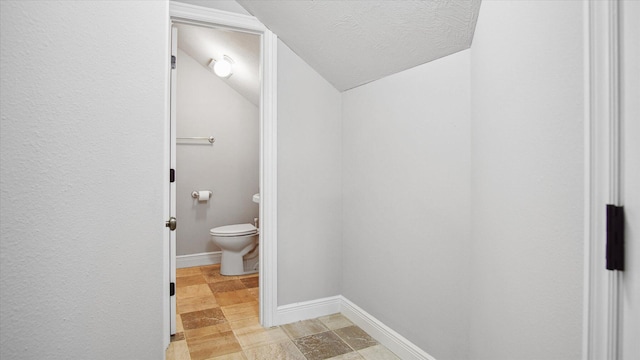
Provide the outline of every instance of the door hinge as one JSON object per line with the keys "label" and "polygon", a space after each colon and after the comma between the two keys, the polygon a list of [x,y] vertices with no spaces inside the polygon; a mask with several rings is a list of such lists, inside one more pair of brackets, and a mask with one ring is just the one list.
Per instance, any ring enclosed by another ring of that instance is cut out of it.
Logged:
{"label": "door hinge", "polygon": [[624,214],[623,207],[608,204],[606,210],[606,266],[607,270],[624,270]]}
{"label": "door hinge", "polygon": [[170,169],[170,181],[171,183],[175,182],[175,169]]}
{"label": "door hinge", "polygon": [[174,296],[175,294],[175,284],[176,283],[172,282],[170,284],[170,296]]}
{"label": "door hinge", "polygon": [[173,55],[171,57],[171,69],[176,69],[176,57],[177,56]]}

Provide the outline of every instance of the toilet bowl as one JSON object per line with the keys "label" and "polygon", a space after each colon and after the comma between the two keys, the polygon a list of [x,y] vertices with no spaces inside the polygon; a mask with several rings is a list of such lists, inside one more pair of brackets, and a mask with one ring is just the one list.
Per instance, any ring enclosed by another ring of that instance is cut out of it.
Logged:
{"label": "toilet bowl", "polygon": [[220,273],[226,276],[241,275],[250,274],[258,272],[258,230],[253,224],[237,224],[218,227],[210,229],[210,233],[213,243],[220,247],[222,251]]}

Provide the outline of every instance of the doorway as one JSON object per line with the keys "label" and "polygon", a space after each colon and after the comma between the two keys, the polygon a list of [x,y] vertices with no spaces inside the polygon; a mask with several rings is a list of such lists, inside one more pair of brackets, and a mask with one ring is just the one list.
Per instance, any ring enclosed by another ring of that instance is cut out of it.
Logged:
{"label": "doorway", "polygon": [[[178,36],[175,72],[176,76],[176,161],[175,168],[177,216],[180,220],[180,227],[176,229],[177,268],[207,265],[220,262],[220,248],[212,243],[209,229],[234,224],[257,224],[259,217],[258,209],[259,183],[259,135],[260,83],[259,78],[260,36],[230,30],[205,27],[173,22]],[[230,74],[217,75],[212,67],[220,65],[230,66]]]}
{"label": "doorway", "polygon": [[[175,97],[175,125],[171,132],[176,132],[175,161],[172,167],[175,171],[175,190],[176,216],[181,225],[175,230],[176,240],[176,268],[189,268],[221,263],[222,249],[211,240],[210,230],[230,227],[259,228],[259,182],[260,36],[255,34],[174,22],[172,33],[177,35],[175,61],[172,72],[175,76]],[[226,262],[222,267],[238,267],[232,275],[256,272],[259,266],[257,244],[253,243],[254,248],[238,264]],[[183,283],[176,283],[176,293],[180,290]]]}
{"label": "doorway", "polygon": [[[257,37],[260,51],[258,60],[259,88],[253,98],[258,104],[258,133],[259,137],[258,186],[260,197],[258,208],[260,233],[259,238],[259,303],[260,323],[266,327],[273,326],[277,303],[276,285],[277,267],[275,255],[277,248],[277,202],[276,161],[277,157],[276,128],[276,54],[277,38],[255,18],[186,4],[170,2],[170,11],[171,23],[181,26],[193,26],[206,29],[213,29],[228,33],[233,32],[245,35],[249,34]],[[165,263],[167,284],[175,286],[176,246],[171,246],[171,238],[175,238],[175,232],[166,231],[165,239],[167,259]],[[175,332],[175,294],[165,299],[165,341],[168,346],[170,334]],[[168,126],[166,151],[167,157],[166,164],[171,164],[171,148],[175,149],[176,143],[175,127],[171,128],[172,119],[167,119]],[[167,199],[165,209],[170,216],[175,216],[175,202],[170,201],[176,193],[175,186],[172,194],[171,186],[167,186]],[[216,138],[215,134],[189,134],[196,138]],[[228,79],[241,80],[240,73],[235,73]],[[182,139],[187,142],[209,141],[202,139]],[[184,145],[193,147],[212,146],[205,143],[204,145]],[[166,93],[171,94],[173,89],[170,85]],[[179,229],[182,221],[178,217],[177,221]],[[174,97],[169,96],[169,103],[173,102]],[[250,195],[248,201],[255,206]],[[241,90],[233,90],[240,95]],[[192,190],[209,190],[204,188]],[[170,214],[173,207],[174,213]]]}

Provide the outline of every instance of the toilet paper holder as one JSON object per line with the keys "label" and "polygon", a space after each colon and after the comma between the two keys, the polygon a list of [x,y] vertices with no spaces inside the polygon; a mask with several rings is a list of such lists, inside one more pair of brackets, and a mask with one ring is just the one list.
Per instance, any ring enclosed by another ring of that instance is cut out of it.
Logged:
{"label": "toilet paper holder", "polygon": [[[197,199],[200,197],[200,191],[193,191],[191,194],[192,198]],[[212,191],[207,190],[208,196],[209,200],[210,199],[212,195]]]}

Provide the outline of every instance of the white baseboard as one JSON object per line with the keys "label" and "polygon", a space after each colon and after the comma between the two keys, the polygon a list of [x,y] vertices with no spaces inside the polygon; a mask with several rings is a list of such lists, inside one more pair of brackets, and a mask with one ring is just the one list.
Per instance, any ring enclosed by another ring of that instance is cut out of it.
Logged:
{"label": "white baseboard", "polygon": [[275,321],[275,325],[281,325],[324,316],[336,313],[341,313],[356,325],[360,327],[372,337],[399,357],[404,360],[436,360],[436,359],[368,313],[341,295],[330,297],[310,301],[278,306]]}
{"label": "white baseboard", "polygon": [[203,253],[184,255],[176,256],[176,268],[185,268],[189,267],[210,265],[217,264],[221,263],[221,251],[214,252]]}
{"label": "white baseboard", "polygon": [[341,296],[334,296],[315,300],[290,304],[282,306],[278,306],[275,321],[276,325],[280,325],[287,324],[299,321],[311,319],[328,315],[340,312],[341,304]]}
{"label": "white baseboard", "polygon": [[360,327],[371,336],[403,360],[436,360],[436,359],[402,336],[365,311],[341,295],[341,313],[356,325]]}

